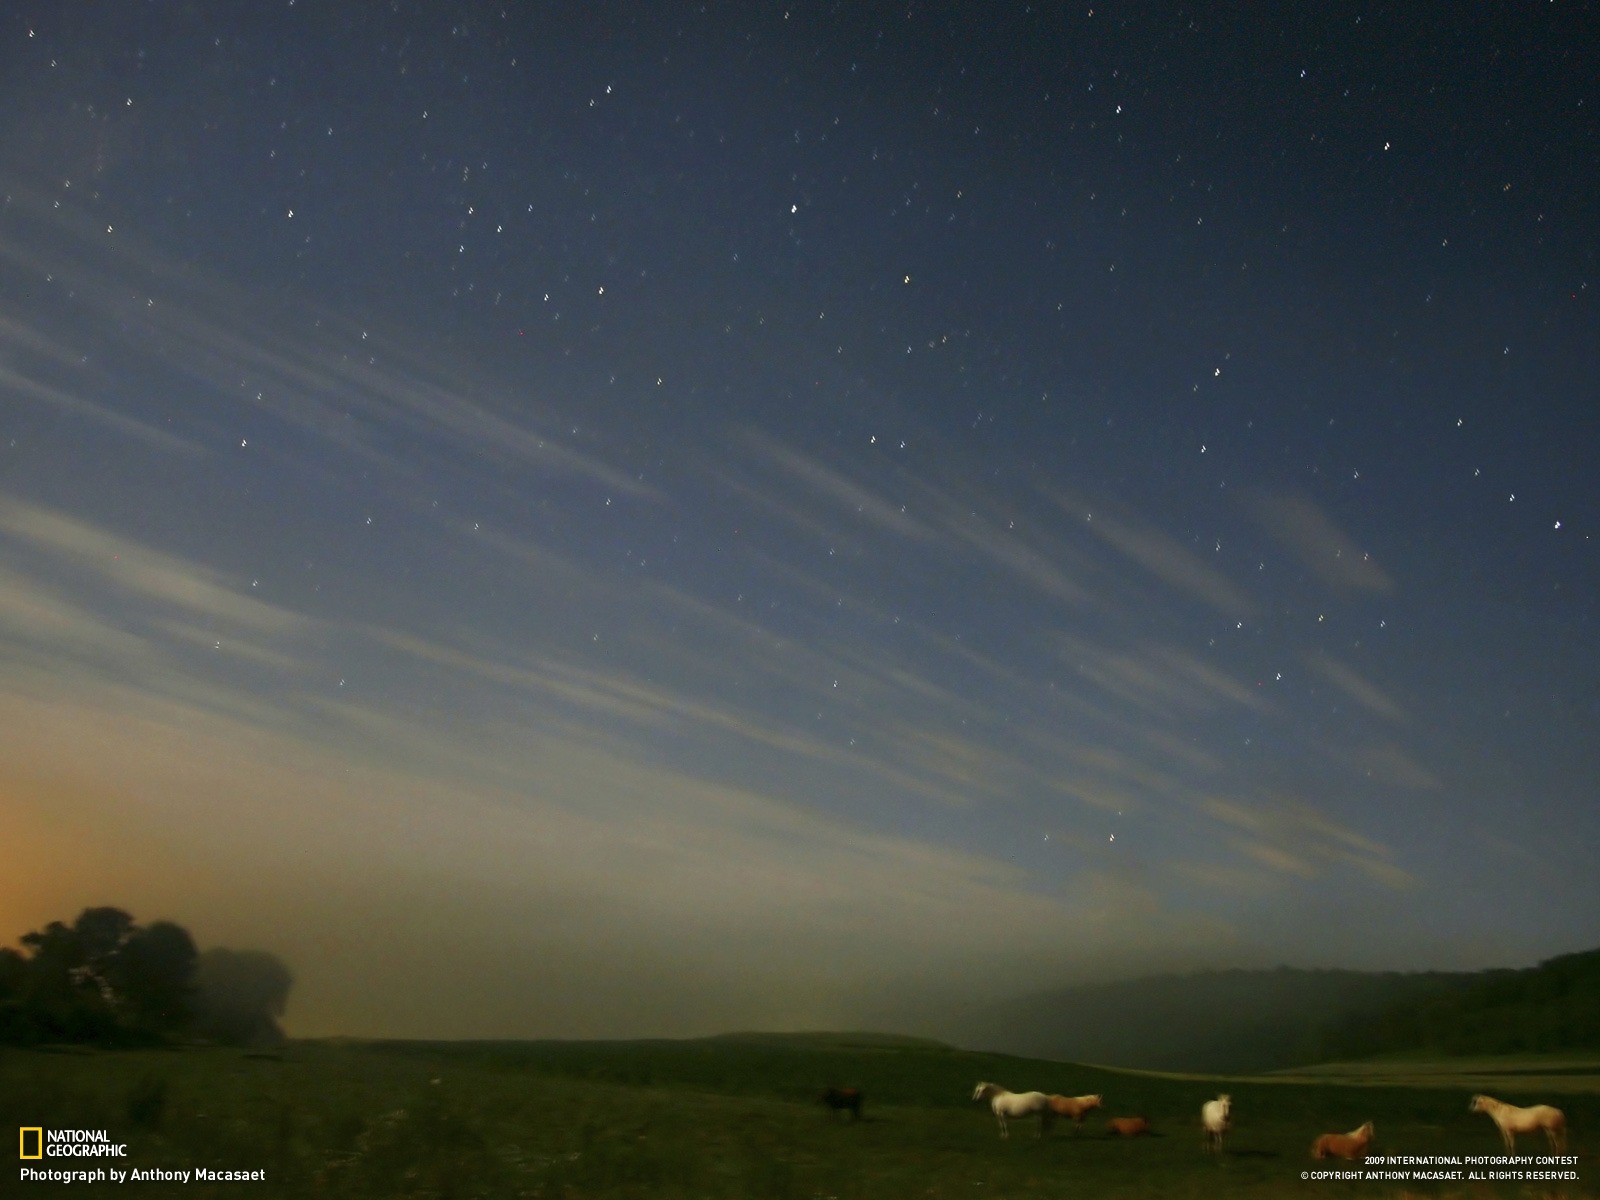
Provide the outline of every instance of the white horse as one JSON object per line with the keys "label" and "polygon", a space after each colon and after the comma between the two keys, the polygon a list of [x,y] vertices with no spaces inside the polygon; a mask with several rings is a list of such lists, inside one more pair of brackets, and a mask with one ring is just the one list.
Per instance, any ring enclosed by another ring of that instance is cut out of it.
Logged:
{"label": "white horse", "polygon": [[1479,1093],[1472,1098],[1468,1111],[1488,1113],[1499,1129],[1507,1152],[1514,1153],[1516,1135],[1543,1130],[1551,1149],[1561,1152],[1565,1147],[1566,1120],[1562,1111],[1549,1105],[1538,1105],[1526,1108],[1517,1107]]}
{"label": "white horse", "polygon": [[988,1099],[992,1110],[998,1122],[1001,1138],[1009,1138],[1007,1119],[1038,1115],[1040,1119],[1039,1137],[1046,1133],[1053,1115],[1048,1094],[1036,1091],[1014,1093],[997,1084],[981,1081],[976,1087],[972,1097],[974,1101]]}
{"label": "white horse", "polygon": [[1201,1110],[1205,1149],[1221,1153],[1224,1136],[1230,1127],[1231,1099],[1228,1094],[1221,1094],[1215,1099],[1204,1103]]}

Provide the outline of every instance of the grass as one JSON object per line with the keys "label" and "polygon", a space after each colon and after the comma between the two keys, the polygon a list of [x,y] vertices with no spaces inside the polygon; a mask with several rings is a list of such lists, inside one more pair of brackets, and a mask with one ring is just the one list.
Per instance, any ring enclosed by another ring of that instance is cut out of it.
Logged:
{"label": "grass", "polygon": [[[130,1148],[122,1167],[266,1169],[267,1184],[143,1185],[143,1194],[364,1197],[747,1197],[780,1200],[873,1200],[1005,1197],[1199,1197],[1597,1196],[1600,1171],[1572,1186],[1300,1181],[1314,1135],[1376,1121],[1375,1153],[1496,1154],[1501,1148],[1488,1118],[1468,1113],[1460,1081],[1405,1064],[1425,1084],[1364,1085],[1352,1070],[1333,1078],[1212,1080],[1112,1070],[965,1052],[918,1040],[849,1035],[790,1037],[748,1035],[689,1042],[571,1043],[296,1043],[266,1058],[217,1049],[74,1054],[0,1050],[0,1127],[103,1128]],[[1003,1142],[989,1113],[968,1100],[978,1079],[1069,1094],[1102,1092],[1107,1102],[1076,1135],[1065,1125],[1042,1141],[1023,1123]],[[1200,1151],[1198,1105],[1220,1089],[1234,1097],[1235,1129],[1220,1161]],[[1589,1131],[1600,1128],[1600,1095],[1582,1091],[1563,1095],[1581,1175],[1591,1174]],[[815,1103],[821,1086],[858,1085],[866,1092],[866,1120],[852,1124]],[[1105,1116],[1146,1115],[1162,1136],[1129,1142],[1104,1136]],[[1527,1102],[1555,1094],[1542,1084],[1537,1091],[1501,1086],[1502,1099]],[[72,1185],[73,1195],[124,1194],[120,1188]]]}

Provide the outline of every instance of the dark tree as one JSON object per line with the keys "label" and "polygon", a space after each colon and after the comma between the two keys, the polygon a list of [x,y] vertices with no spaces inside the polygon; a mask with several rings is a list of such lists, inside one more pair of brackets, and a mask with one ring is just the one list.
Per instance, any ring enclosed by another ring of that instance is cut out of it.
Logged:
{"label": "dark tree", "polygon": [[71,927],[56,920],[41,930],[28,933],[20,940],[29,953],[22,1005],[41,1040],[86,1041],[105,1040],[113,1036],[117,1025],[111,988],[105,977],[108,955],[117,948],[121,928],[131,927],[131,918],[115,908],[86,909]]}
{"label": "dark tree", "polygon": [[103,906],[84,910],[75,921],[72,929],[85,967],[93,969],[111,961],[137,928],[130,914],[114,907]]}
{"label": "dark tree", "polygon": [[21,937],[22,951],[0,947],[0,1043],[85,1042],[132,1045],[191,1033],[232,1044],[272,1044],[284,1039],[278,1021],[285,1009],[292,979],[288,968],[272,954],[256,951],[213,950],[201,955],[187,930],[167,920],[140,927],[128,913],[112,906],[85,909],[70,926],[57,921]]}
{"label": "dark tree", "polygon": [[8,951],[0,966],[0,1004],[4,1005],[2,1037],[9,1041],[125,1042],[145,1040],[182,1029],[186,1024],[197,950],[186,931],[167,921],[141,929],[127,912],[110,906],[85,909],[70,927],[57,921],[21,937],[25,954]]}
{"label": "dark tree", "polygon": [[24,1035],[30,1025],[23,1006],[28,970],[27,960],[16,950],[6,947],[0,949],[0,1044],[13,1043],[28,1040]]}
{"label": "dark tree", "polygon": [[20,1002],[27,977],[27,960],[16,950],[6,947],[0,949],[0,1005]]}
{"label": "dark tree", "polygon": [[132,933],[121,946],[110,966],[110,983],[124,1017],[141,1029],[165,1033],[176,1032],[190,1024],[198,950],[188,932],[174,923],[162,921]]}
{"label": "dark tree", "polygon": [[238,951],[216,948],[200,954],[196,973],[195,1030],[202,1036],[233,1045],[271,1045],[282,1041],[284,1036],[277,1020],[284,1014],[292,980],[291,972],[275,955],[261,951]]}

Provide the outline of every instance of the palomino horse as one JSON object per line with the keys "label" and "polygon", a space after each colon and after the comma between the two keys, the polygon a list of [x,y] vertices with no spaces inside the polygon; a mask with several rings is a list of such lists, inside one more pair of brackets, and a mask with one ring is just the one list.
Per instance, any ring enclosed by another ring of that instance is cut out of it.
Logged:
{"label": "palomino horse", "polygon": [[1365,1158],[1368,1146],[1374,1134],[1374,1124],[1369,1121],[1346,1134],[1324,1134],[1317,1138],[1311,1148],[1311,1157],[1321,1159],[1333,1156],[1353,1160]]}
{"label": "palomino horse", "polygon": [[1053,1116],[1070,1118],[1073,1122],[1075,1134],[1081,1125],[1084,1114],[1092,1109],[1101,1107],[1102,1097],[1098,1094],[1073,1097],[1059,1095],[1049,1095],[1050,1110]]}
{"label": "palomino horse", "polygon": [[974,1101],[988,1099],[992,1110],[997,1119],[1001,1138],[1009,1138],[1007,1119],[1038,1115],[1040,1119],[1039,1137],[1047,1130],[1053,1115],[1050,1105],[1050,1097],[1044,1093],[1036,1091],[1021,1093],[1012,1093],[1000,1085],[988,1082],[979,1082],[976,1087],[972,1097]]}
{"label": "palomino horse", "polygon": [[1217,1099],[1203,1103],[1201,1114],[1205,1146],[1209,1150],[1220,1153],[1222,1149],[1224,1136],[1230,1127],[1231,1103],[1230,1095],[1220,1093]]}
{"label": "palomino horse", "polygon": [[1507,1153],[1515,1153],[1515,1135],[1543,1130],[1551,1149],[1561,1152],[1565,1147],[1566,1120],[1561,1110],[1548,1105],[1538,1105],[1526,1108],[1517,1107],[1479,1093],[1472,1098],[1468,1111],[1488,1113],[1499,1128]]}
{"label": "palomino horse", "polygon": [[819,1096],[819,1102],[835,1112],[848,1112],[853,1119],[860,1119],[863,1098],[860,1089],[852,1087],[846,1088],[827,1087]]}
{"label": "palomino horse", "polygon": [[1147,1119],[1141,1116],[1111,1118],[1107,1123],[1107,1129],[1108,1133],[1123,1137],[1134,1137],[1152,1133]]}

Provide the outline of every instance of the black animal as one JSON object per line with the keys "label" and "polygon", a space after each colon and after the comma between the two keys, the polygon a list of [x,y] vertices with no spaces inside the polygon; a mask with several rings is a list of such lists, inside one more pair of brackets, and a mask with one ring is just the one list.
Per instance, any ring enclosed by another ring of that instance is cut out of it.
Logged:
{"label": "black animal", "polygon": [[853,1119],[860,1120],[863,1097],[859,1088],[841,1088],[829,1087],[820,1094],[819,1102],[836,1112],[848,1112]]}

